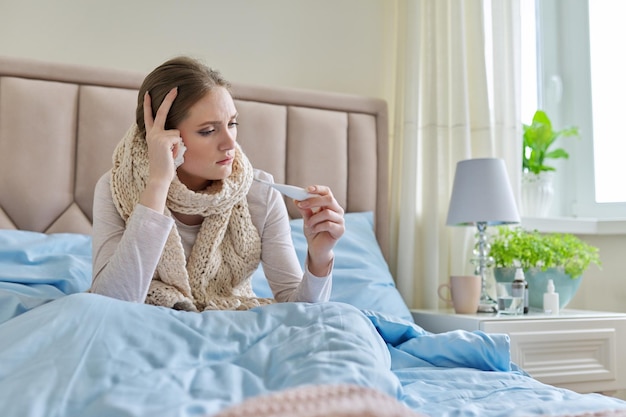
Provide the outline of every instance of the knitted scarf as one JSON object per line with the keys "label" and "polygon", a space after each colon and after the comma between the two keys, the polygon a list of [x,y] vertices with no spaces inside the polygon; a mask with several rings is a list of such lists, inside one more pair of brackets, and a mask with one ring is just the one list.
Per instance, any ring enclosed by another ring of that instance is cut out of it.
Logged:
{"label": "knitted scarf", "polygon": [[[204,190],[197,192],[189,190],[176,176],[171,183],[166,204],[165,215],[172,216],[172,212],[193,215],[201,214],[204,218],[188,260],[186,260],[181,238],[175,224],[168,236],[148,292],[146,303],[171,307],[178,303],[195,306],[198,311],[223,309],[242,310],[273,302],[273,300],[255,297],[250,283],[251,275],[259,264],[261,248],[260,237],[251,220],[246,196],[253,180],[253,168],[237,144],[231,175],[224,180],[214,181]],[[149,167],[147,144],[144,136],[139,136],[137,126],[133,125],[114,150],[111,183],[113,200],[120,216],[127,222],[148,180]]]}

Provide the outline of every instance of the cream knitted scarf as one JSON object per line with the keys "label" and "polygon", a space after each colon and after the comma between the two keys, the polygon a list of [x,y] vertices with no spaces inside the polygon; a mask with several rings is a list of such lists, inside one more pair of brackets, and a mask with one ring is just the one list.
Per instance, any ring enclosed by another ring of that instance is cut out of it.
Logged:
{"label": "cream knitted scarf", "polygon": [[[220,309],[241,310],[271,303],[272,299],[256,298],[252,290],[250,277],[259,264],[261,247],[259,234],[251,220],[246,197],[253,180],[253,168],[237,144],[232,174],[222,181],[214,181],[209,187],[199,192],[190,191],[176,176],[170,186],[164,215],[172,216],[172,211],[183,214],[200,215],[204,217],[188,260],[186,260],[181,238],[175,224],[169,234],[149,290],[146,303],[171,307],[178,303],[192,303],[198,311]],[[138,134],[137,126],[133,125],[114,151],[111,184],[113,200],[120,215],[127,222],[148,180],[149,167],[146,139]]]}

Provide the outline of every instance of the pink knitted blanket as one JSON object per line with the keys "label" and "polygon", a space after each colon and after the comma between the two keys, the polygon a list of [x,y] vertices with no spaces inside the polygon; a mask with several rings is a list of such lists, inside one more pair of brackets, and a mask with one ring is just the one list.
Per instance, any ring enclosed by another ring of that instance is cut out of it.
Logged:
{"label": "pink knitted blanket", "polygon": [[353,417],[417,417],[424,416],[414,412],[391,396],[370,388],[343,384],[345,385],[321,385],[303,386],[249,399],[239,404],[229,408],[216,415],[215,417]]}

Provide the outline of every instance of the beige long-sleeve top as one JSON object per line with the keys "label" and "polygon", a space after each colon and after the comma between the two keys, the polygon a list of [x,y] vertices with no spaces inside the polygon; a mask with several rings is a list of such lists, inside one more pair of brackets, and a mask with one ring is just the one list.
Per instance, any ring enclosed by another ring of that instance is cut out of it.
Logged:
{"label": "beige long-sleeve top", "polygon": [[[128,301],[144,303],[149,286],[171,228],[176,222],[183,244],[185,255],[188,259],[200,227],[186,225],[177,220],[139,204],[135,208],[126,224],[118,213],[113,202],[110,186],[111,175],[109,171],[100,178],[95,188],[93,212],[93,273],[92,292]],[[275,299],[279,302],[295,301],[310,302],[329,301],[332,283],[332,271],[327,277],[317,277],[311,274],[306,266],[303,272],[293,246],[287,210],[281,195],[268,186],[254,182],[248,192],[247,199],[252,221],[261,238],[261,260],[264,272]],[[272,180],[271,175],[259,170],[255,170],[255,176],[267,180]]]}

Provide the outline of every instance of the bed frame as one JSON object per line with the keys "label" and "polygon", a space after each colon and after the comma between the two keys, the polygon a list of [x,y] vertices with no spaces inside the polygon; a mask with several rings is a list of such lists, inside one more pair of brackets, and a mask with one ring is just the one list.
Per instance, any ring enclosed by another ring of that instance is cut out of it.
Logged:
{"label": "bed frame", "polygon": [[[110,167],[113,149],[134,120],[137,92],[146,73],[38,61],[0,56],[0,228],[28,230],[51,233],[60,232],[91,233],[93,191],[96,181]],[[343,94],[247,85],[233,83],[233,93],[240,116],[239,141],[254,165],[273,174],[276,181],[297,185],[328,184],[346,212],[375,211],[375,231],[385,258],[389,255],[388,121],[386,104],[383,100]],[[299,215],[293,207],[289,207],[291,216]]]}

